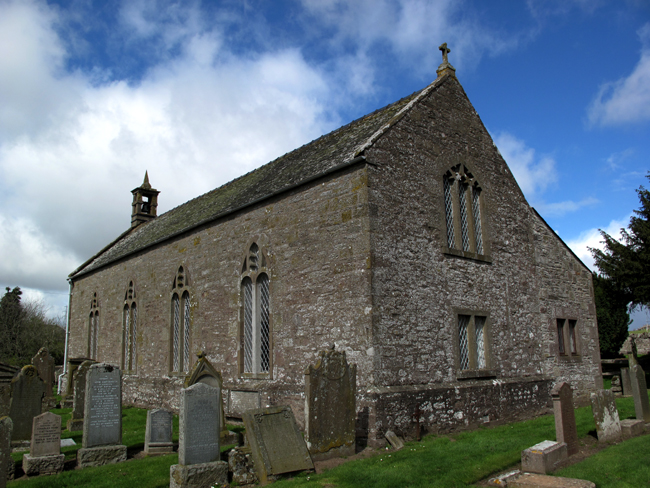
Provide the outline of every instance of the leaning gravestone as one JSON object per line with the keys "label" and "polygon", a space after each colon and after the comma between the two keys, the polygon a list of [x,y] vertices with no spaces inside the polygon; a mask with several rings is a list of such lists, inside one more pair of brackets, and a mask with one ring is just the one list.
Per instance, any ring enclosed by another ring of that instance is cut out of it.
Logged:
{"label": "leaning gravestone", "polygon": [[197,383],[181,390],[181,400],[179,420],[179,464],[170,466],[170,488],[209,486],[220,484],[228,483],[228,464],[224,461],[220,461],[220,446],[219,439],[221,420],[221,391],[217,388],[201,383]]}
{"label": "leaning gravestone", "polygon": [[297,425],[292,411],[289,406],[280,406],[262,409],[250,410],[243,414],[246,435],[253,459],[257,476],[261,483],[266,483],[272,475],[305,470],[314,469],[313,463],[302,435]]}
{"label": "leaning gravestone", "polygon": [[597,428],[598,442],[617,442],[621,440],[621,428],[618,411],[616,405],[613,393],[609,390],[599,390],[591,394],[591,403],[593,415]]}
{"label": "leaning gravestone", "polygon": [[645,373],[641,366],[638,364],[630,368],[630,376],[632,388],[632,394],[635,408],[636,418],[645,422],[650,422],[650,405],[649,403],[647,386],[645,377]]}
{"label": "leaning gravestone", "polygon": [[621,368],[621,380],[622,392],[623,396],[632,396],[632,388],[630,376],[630,368]]}
{"label": "leaning gravestone", "polygon": [[567,444],[567,455],[570,456],[578,452],[578,448],[577,431],[571,386],[567,382],[562,382],[554,387],[551,392],[553,400],[554,412],[556,431],[556,437],[558,444],[563,442]]}
{"label": "leaning gravestone", "polygon": [[83,424],[85,404],[85,397],[87,373],[91,365],[96,361],[88,360],[80,364],[73,374],[73,409],[71,417],[67,423],[67,431],[78,431],[83,430]]}
{"label": "leaning gravestone", "polygon": [[55,474],[63,471],[65,455],[60,453],[61,417],[50,412],[46,412],[34,418],[31,443],[30,448],[30,453],[23,456],[23,470],[29,476]]}
{"label": "leaning gravestone", "polygon": [[54,360],[45,347],[43,347],[38,352],[31,360],[32,365],[37,369],[39,377],[44,381],[45,395],[43,401],[43,411],[48,410],[55,407],[57,402],[53,394],[53,388],[55,380],[54,373],[55,364]]}
{"label": "leaning gravestone", "polygon": [[313,460],[322,460],[332,457],[348,456],[355,454],[356,394],[356,365],[348,365],[344,351],[327,350],[319,352],[320,358],[315,366],[310,365],[305,372],[305,438],[308,448]]}
{"label": "leaning gravestone", "polygon": [[9,416],[11,417],[13,424],[12,442],[28,441],[31,439],[33,418],[41,414],[42,408],[42,401],[44,394],[44,386],[43,382],[39,377],[36,369],[33,365],[28,365],[23,367],[19,374],[12,380],[11,384],[12,396]]}
{"label": "leaning gravestone", "polygon": [[83,436],[83,448],[77,452],[77,463],[80,468],[121,462],[126,460],[127,454],[127,448],[122,443],[121,388],[121,372],[119,368],[105,363],[97,363],[90,366],[86,378],[86,385]]}
{"label": "leaning gravestone", "polygon": [[11,418],[4,416],[6,417],[0,417],[0,488],[5,488],[8,476],[8,466],[10,462],[13,463],[11,456],[11,446],[12,426],[12,422]]}
{"label": "leaning gravestone", "polygon": [[144,450],[146,454],[163,454],[173,452],[173,446],[172,435],[173,427],[172,423],[173,419],[173,413],[167,410],[161,409],[154,409],[147,412],[145,436],[145,443]]}

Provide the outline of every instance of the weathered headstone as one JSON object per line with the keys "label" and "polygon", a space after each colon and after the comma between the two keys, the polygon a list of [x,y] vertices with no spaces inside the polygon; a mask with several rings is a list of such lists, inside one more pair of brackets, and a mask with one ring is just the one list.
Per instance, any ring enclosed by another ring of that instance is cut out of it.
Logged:
{"label": "weathered headstone", "polygon": [[228,466],[229,470],[232,474],[232,483],[238,485],[248,485],[257,483],[257,478],[251,456],[251,452],[249,447],[235,447],[229,451],[228,458]]}
{"label": "weathered headstone", "polygon": [[404,443],[402,439],[397,436],[393,431],[388,431],[384,434],[386,439],[394,450],[400,450],[404,447]]}
{"label": "weathered headstone", "polygon": [[170,466],[170,488],[181,487],[208,486],[228,483],[228,466],[226,462],[220,460],[220,446],[219,439],[221,420],[221,389],[202,383],[197,383],[181,390],[181,399],[179,419],[179,464]]}
{"label": "weathered headstone", "polygon": [[567,459],[567,447],[565,443],[560,443],[547,440],[539,443],[529,448],[522,451],[521,457],[522,471],[536,473],[545,474],[554,471],[559,464]]}
{"label": "weathered headstone", "polygon": [[80,468],[121,462],[126,460],[127,450],[126,446],[122,445],[121,387],[121,373],[120,369],[104,362],[91,365],[86,376],[86,385],[83,436],[83,448],[77,452],[77,463]]}
{"label": "weathered headstone", "polygon": [[43,411],[48,410],[55,407],[57,402],[53,394],[53,387],[55,382],[54,373],[55,364],[54,360],[45,347],[42,347],[38,352],[31,360],[32,365],[37,369],[39,377],[44,381],[45,395],[43,401]]}
{"label": "weathered headstone", "polygon": [[599,442],[617,442],[621,440],[621,428],[619,416],[613,393],[609,390],[599,390],[591,394],[591,403],[593,415],[597,429],[597,434]]}
{"label": "weathered headstone", "polygon": [[5,488],[8,476],[8,464],[13,461],[11,457],[11,446],[12,426],[12,422],[11,418],[5,416],[0,418],[0,488]]}
{"label": "weathered headstone", "polygon": [[270,476],[285,473],[313,469],[313,463],[302,435],[297,425],[292,411],[289,406],[279,406],[248,411],[243,414],[243,418],[246,430],[246,437],[251,450],[257,476],[261,483],[266,483]]}
{"label": "weathered headstone", "polygon": [[9,415],[11,399],[11,380],[17,375],[20,370],[20,368],[4,363],[0,362],[0,417]]}
{"label": "weathered headstone", "polygon": [[74,393],[73,376],[76,369],[85,361],[90,359],[88,358],[68,358],[65,378],[65,388],[61,390],[62,392],[62,397],[61,404],[62,408],[73,408],[73,399]]}
{"label": "weathered headstone", "polygon": [[552,389],[552,393],[556,431],[557,443],[567,443],[567,454],[570,456],[578,452],[578,446],[577,431],[573,401],[573,396],[571,387],[566,381],[558,384]]}
{"label": "weathered headstone", "polygon": [[173,429],[173,412],[162,409],[154,409],[147,412],[146,428],[145,433],[145,442],[144,451],[148,454],[160,454],[173,452],[173,443],[172,439]]}
{"label": "weathered headstone", "polygon": [[305,438],[310,454],[314,460],[320,460],[332,457],[353,455],[355,451],[356,423],[356,364],[348,365],[344,351],[327,350],[320,352],[320,359],[314,366],[310,365],[305,372]]}
{"label": "weathered headstone", "polygon": [[645,422],[650,422],[650,405],[648,397],[648,393],[644,369],[638,364],[630,368],[630,374],[632,394],[635,408],[636,418]]}
{"label": "weathered headstone", "polygon": [[12,442],[27,441],[31,440],[33,418],[41,414],[42,406],[42,401],[44,394],[44,386],[43,382],[39,377],[36,369],[33,365],[28,365],[23,367],[19,374],[13,379],[11,384],[12,396],[10,410],[10,414],[13,424]]}
{"label": "weathered headstone", "polygon": [[249,410],[262,408],[261,396],[259,391],[241,390],[235,390],[231,389],[228,393],[227,410],[229,417],[242,418],[245,411]]}
{"label": "weathered headstone", "polygon": [[76,431],[83,430],[83,423],[85,404],[85,397],[87,373],[91,365],[95,363],[95,361],[87,360],[77,367],[73,374],[73,409],[71,417],[67,423],[67,431]]}
{"label": "weathered headstone", "polygon": [[632,396],[632,388],[630,376],[630,372],[629,368],[621,368],[621,374],[622,394],[625,396]]}
{"label": "weathered headstone", "polygon": [[46,412],[34,418],[33,423],[32,435],[30,449],[30,453],[23,456],[23,470],[29,476],[33,476],[47,474],[55,474],[61,472],[64,466],[65,455],[60,453],[61,417],[50,412]]}

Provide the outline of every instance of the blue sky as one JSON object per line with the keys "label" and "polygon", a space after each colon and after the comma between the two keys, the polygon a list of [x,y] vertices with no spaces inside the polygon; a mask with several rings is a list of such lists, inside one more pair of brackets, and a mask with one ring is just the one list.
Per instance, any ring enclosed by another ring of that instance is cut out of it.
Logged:
{"label": "blue sky", "polygon": [[[646,184],[650,149],[650,3],[643,0],[531,0],[527,1],[411,0],[181,1],[0,0],[0,286],[22,286],[28,297],[43,298],[55,315],[67,304],[67,274],[130,226],[131,193],[148,169],[152,185],[161,191],[158,210],[162,212],[224,183],[350,121],[420,89],[432,82],[441,59],[438,45],[447,41],[461,83],[531,203],[589,267],[593,264],[586,246],[599,246],[598,228],[616,235],[639,203],[634,189]],[[639,313],[633,328],[650,321],[647,312]]]}

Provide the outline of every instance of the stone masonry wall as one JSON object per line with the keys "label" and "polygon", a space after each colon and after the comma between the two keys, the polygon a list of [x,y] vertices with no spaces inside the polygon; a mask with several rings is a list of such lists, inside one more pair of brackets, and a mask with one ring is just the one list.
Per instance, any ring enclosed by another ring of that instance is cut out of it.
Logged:
{"label": "stone masonry wall", "polygon": [[[187,289],[191,291],[191,352],[204,350],[212,364],[223,373],[224,387],[262,391],[262,401],[272,404],[290,403],[301,422],[303,409],[304,369],[317,360],[318,352],[332,344],[345,351],[349,360],[357,364],[360,383],[369,383],[372,369],[369,251],[366,170],[361,164],[216,223],[76,280],[72,291],[70,353],[71,357],[88,355],[88,317],[93,293],[97,292],[100,314],[98,361],[121,364],[124,295],[130,279],[134,281],[138,307],[137,342],[137,374],[124,374],[123,402],[142,406],[178,408],[178,394],[185,376],[169,374],[172,284],[179,266],[183,266],[189,276]],[[240,286],[242,263],[253,240],[267,253],[269,259],[272,357],[272,378],[267,380],[243,379],[239,372],[238,361],[240,338]]]}

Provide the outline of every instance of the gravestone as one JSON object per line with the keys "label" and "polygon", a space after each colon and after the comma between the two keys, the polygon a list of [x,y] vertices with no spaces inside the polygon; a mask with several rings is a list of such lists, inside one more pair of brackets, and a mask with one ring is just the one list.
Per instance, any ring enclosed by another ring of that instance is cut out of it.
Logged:
{"label": "gravestone", "polygon": [[181,390],[181,396],[179,420],[179,464],[170,466],[170,488],[183,487],[208,486],[228,483],[228,464],[220,459],[220,446],[219,439],[221,420],[221,389],[202,383],[197,383]]}
{"label": "gravestone", "polygon": [[621,376],[622,394],[625,396],[632,396],[632,388],[630,376],[630,372],[629,368],[621,368]]}
{"label": "gravestone", "polygon": [[616,375],[613,375],[611,379],[611,391],[614,395],[615,396],[622,396],[622,389],[620,376]]}
{"label": "gravestone", "polygon": [[44,386],[43,382],[39,377],[36,368],[31,365],[25,365],[11,383],[12,396],[9,416],[11,417],[13,423],[12,442],[28,441],[31,439],[33,418],[41,414],[42,408],[42,401],[44,394]]}
{"label": "gravestone", "polygon": [[572,391],[571,387],[567,382],[563,382],[556,385],[551,392],[553,400],[554,413],[556,430],[556,437],[558,444],[563,442],[567,444],[567,455],[570,456],[578,452],[578,442]]}
{"label": "gravestone", "polygon": [[0,488],[5,488],[8,477],[8,467],[10,462],[13,463],[11,456],[11,446],[12,426],[12,422],[11,418],[5,416],[0,418]]}
{"label": "gravestone", "polygon": [[77,367],[73,374],[73,409],[71,417],[67,423],[67,431],[78,431],[83,430],[83,424],[85,404],[85,397],[87,373],[91,365],[95,363],[95,361],[87,360]]}
{"label": "gravestone", "polygon": [[521,461],[522,471],[536,473],[545,474],[554,471],[558,465],[567,459],[567,447],[565,443],[561,443],[545,440],[521,452]]}
{"label": "gravestone", "polygon": [[43,411],[45,411],[56,406],[57,402],[53,394],[53,388],[55,381],[54,372],[55,364],[54,360],[45,347],[42,347],[38,352],[31,360],[32,365],[37,369],[39,376],[44,383],[45,393],[43,401]]}
{"label": "gravestone", "polygon": [[648,397],[648,393],[645,376],[645,372],[639,364],[631,367],[630,370],[631,387],[635,410],[636,418],[645,422],[650,422],[650,405]]}
{"label": "gravestone", "polygon": [[245,411],[243,417],[249,447],[250,446],[257,476],[261,483],[266,483],[270,476],[291,472],[314,469],[313,463],[302,435],[297,425],[292,411],[289,406],[280,406],[261,409]]}
{"label": "gravestone", "polygon": [[313,460],[323,460],[328,458],[353,455],[355,451],[356,423],[356,365],[348,365],[344,351],[327,350],[319,352],[320,358],[315,366],[310,365],[305,372],[305,438],[308,448]]}
{"label": "gravestone", "polygon": [[63,471],[65,455],[60,453],[61,417],[50,412],[46,412],[34,418],[30,448],[30,453],[23,456],[23,470],[29,476],[33,476],[47,474],[55,474]]}
{"label": "gravestone", "polygon": [[245,390],[234,390],[230,389],[228,393],[227,411],[229,417],[242,418],[245,411],[249,410],[262,408],[261,395],[259,391]]}
{"label": "gravestone", "polygon": [[85,361],[91,358],[68,358],[65,378],[65,389],[62,390],[62,397],[61,404],[62,408],[73,408],[73,398],[74,394],[73,375],[77,368]]}
{"label": "gravestone", "polygon": [[82,449],[77,452],[77,463],[80,468],[121,462],[126,460],[127,450],[126,446],[122,445],[121,387],[121,373],[120,369],[112,365],[104,363],[96,363],[91,365],[86,376],[86,385]]}
{"label": "gravestone", "polygon": [[146,454],[161,454],[173,452],[173,444],[172,440],[173,428],[173,413],[167,410],[161,409],[154,409],[147,412],[146,428],[145,435],[145,445],[144,450]]}
{"label": "gravestone", "polygon": [[0,417],[8,416],[10,411],[11,395],[11,382],[12,380],[20,370],[20,368],[4,363],[0,362]]}
{"label": "gravestone", "polygon": [[591,403],[593,415],[596,424],[598,440],[600,442],[617,442],[621,440],[621,428],[618,411],[616,405],[613,393],[609,390],[599,390],[591,394]]}

